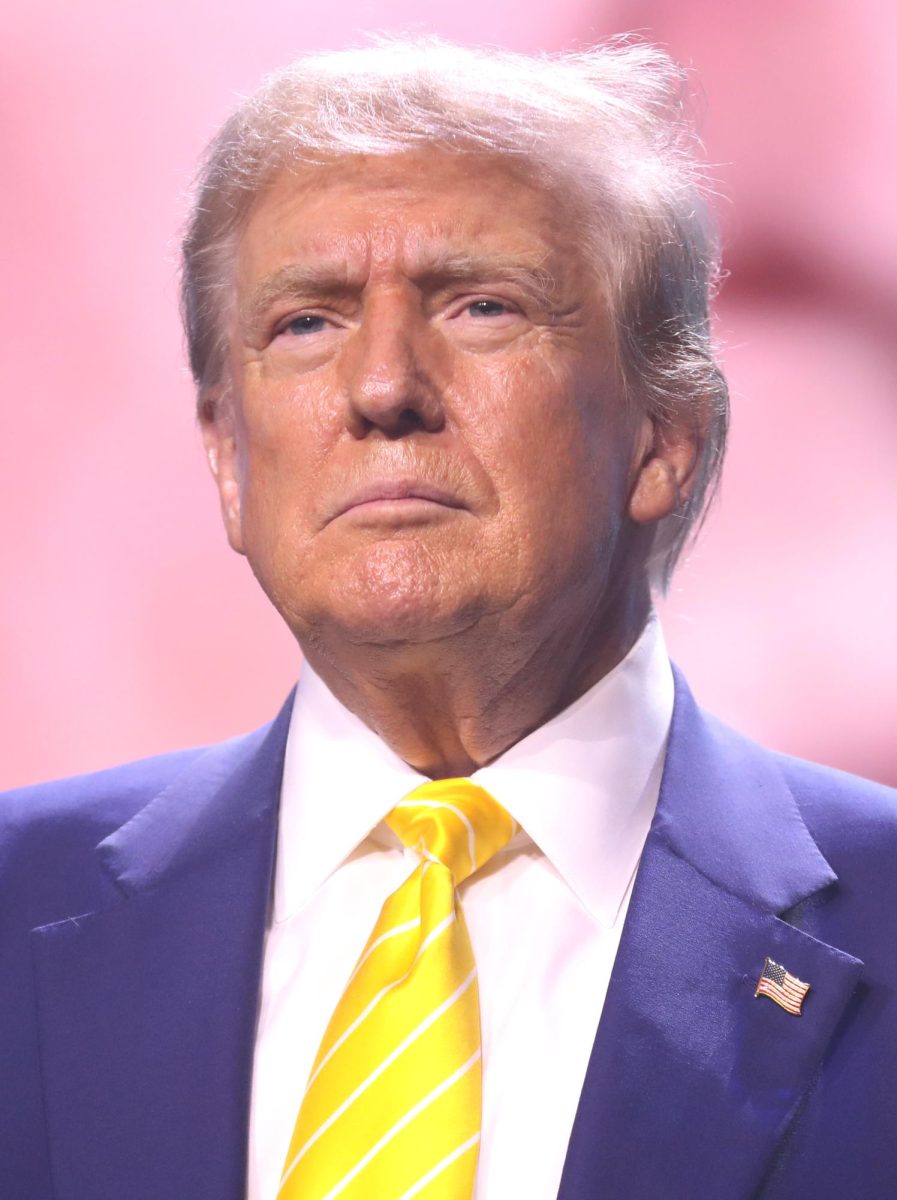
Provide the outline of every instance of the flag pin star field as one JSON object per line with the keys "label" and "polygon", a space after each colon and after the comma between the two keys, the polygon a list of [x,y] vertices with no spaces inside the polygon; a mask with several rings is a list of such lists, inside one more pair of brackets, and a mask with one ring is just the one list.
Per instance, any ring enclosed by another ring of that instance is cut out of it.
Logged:
{"label": "flag pin star field", "polygon": [[754,994],[755,998],[765,995],[792,1015],[798,1016],[802,1015],[802,1005],[811,985],[799,979],[790,973],[780,964],[766,956],[763,968]]}

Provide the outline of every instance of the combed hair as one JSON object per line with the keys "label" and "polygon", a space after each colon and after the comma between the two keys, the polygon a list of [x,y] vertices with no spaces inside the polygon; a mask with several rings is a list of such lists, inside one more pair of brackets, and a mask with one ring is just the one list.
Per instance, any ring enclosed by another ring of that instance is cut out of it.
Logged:
{"label": "combed hair", "polygon": [[226,318],[232,301],[235,245],[254,198],[283,167],[314,165],[341,154],[387,155],[432,145],[454,153],[507,154],[560,199],[582,225],[582,247],[611,306],[617,331],[616,357],[627,395],[661,424],[692,419],[701,448],[691,498],[656,527],[649,565],[653,585],[665,590],[681,552],[700,523],[718,483],[729,422],[726,383],[714,360],[708,307],[719,278],[718,244],[703,196],[703,175],[695,134],[685,111],[685,73],[658,47],[619,38],[582,52],[533,56],[498,50],[460,47],[432,37],[378,39],[364,48],[307,55],[266,78],[223,126],[204,155],[183,246],[182,313],[201,412],[210,412],[210,396],[226,387]]}

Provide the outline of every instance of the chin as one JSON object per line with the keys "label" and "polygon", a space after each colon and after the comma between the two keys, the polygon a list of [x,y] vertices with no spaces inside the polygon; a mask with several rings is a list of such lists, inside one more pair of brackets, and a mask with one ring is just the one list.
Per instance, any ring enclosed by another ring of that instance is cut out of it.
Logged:
{"label": "chin", "polygon": [[309,622],[323,630],[324,626],[350,641],[376,644],[421,643],[450,636],[473,624],[483,608],[471,571],[461,569],[417,543],[407,541],[386,541],[331,565],[316,617]]}

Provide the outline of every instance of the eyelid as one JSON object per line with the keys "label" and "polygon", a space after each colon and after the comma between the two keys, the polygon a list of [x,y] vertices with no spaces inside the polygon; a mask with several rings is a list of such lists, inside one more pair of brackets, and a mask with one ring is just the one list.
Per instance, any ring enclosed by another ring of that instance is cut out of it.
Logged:
{"label": "eyelid", "polygon": [[454,297],[450,306],[450,316],[459,316],[469,307],[478,303],[490,303],[500,305],[506,309],[509,315],[522,315],[523,309],[521,303],[506,296],[483,291],[485,292],[471,292],[463,295]]}
{"label": "eyelid", "polygon": [[272,340],[288,331],[288,327],[295,321],[305,318],[320,320],[332,326],[334,322],[332,316],[322,312],[310,310],[298,310],[290,313],[274,322],[271,335]]}

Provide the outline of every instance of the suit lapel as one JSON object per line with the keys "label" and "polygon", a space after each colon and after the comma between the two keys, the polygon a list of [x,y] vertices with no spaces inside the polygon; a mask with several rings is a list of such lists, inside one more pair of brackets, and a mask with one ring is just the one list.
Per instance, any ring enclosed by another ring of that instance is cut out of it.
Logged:
{"label": "suit lapel", "polygon": [[[596,1195],[626,1195],[635,1199],[713,1196],[715,1200],[746,1200],[756,1192],[787,1125],[811,1081],[863,968],[858,960],[801,932],[778,916],[836,880],[816,846],[772,758],[758,748],[701,716],[678,677],[677,699],[658,811],[645,847],[568,1150],[559,1200],[591,1200]],[[801,1016],[795,1017],[754,992],[767,955],[812,985]]]}
{"label": "suit lapel", "polygon": [[[862,963],[790,926],[779,915],[835,881],[770,756],[702,718],[680,680],[661,796],[642,860],[571,1138],[559,1200],[593,1200],[594,1195],[745,1200],[755,1192],[856,985]],[[238,1200],[244,1193],[248,1106],[261,957],[271,878],[279,791],[290,704],[269,730],[207,753],[97,849],[121,893],[120,905],[36,929],[33,936],[46,1109],[56,1200],[152,1200],[181,1193],[195,1200]],[[812,985],[801,1018],[793,1017],[753,992],[766,955]]]}
{"label": "suit lapel", "polygon": [[192,1200],[236,1200],[244,1195],[248,1109],[259,977],[270,890],[279,790],[290,703],[271,728],[204,754],[136,816],[97,847],[101,860],[120,888],[118,906],[39,928],[33,934],[46,1114],[56,1200],[157,1199],[162,1196],[190,1196]]}

